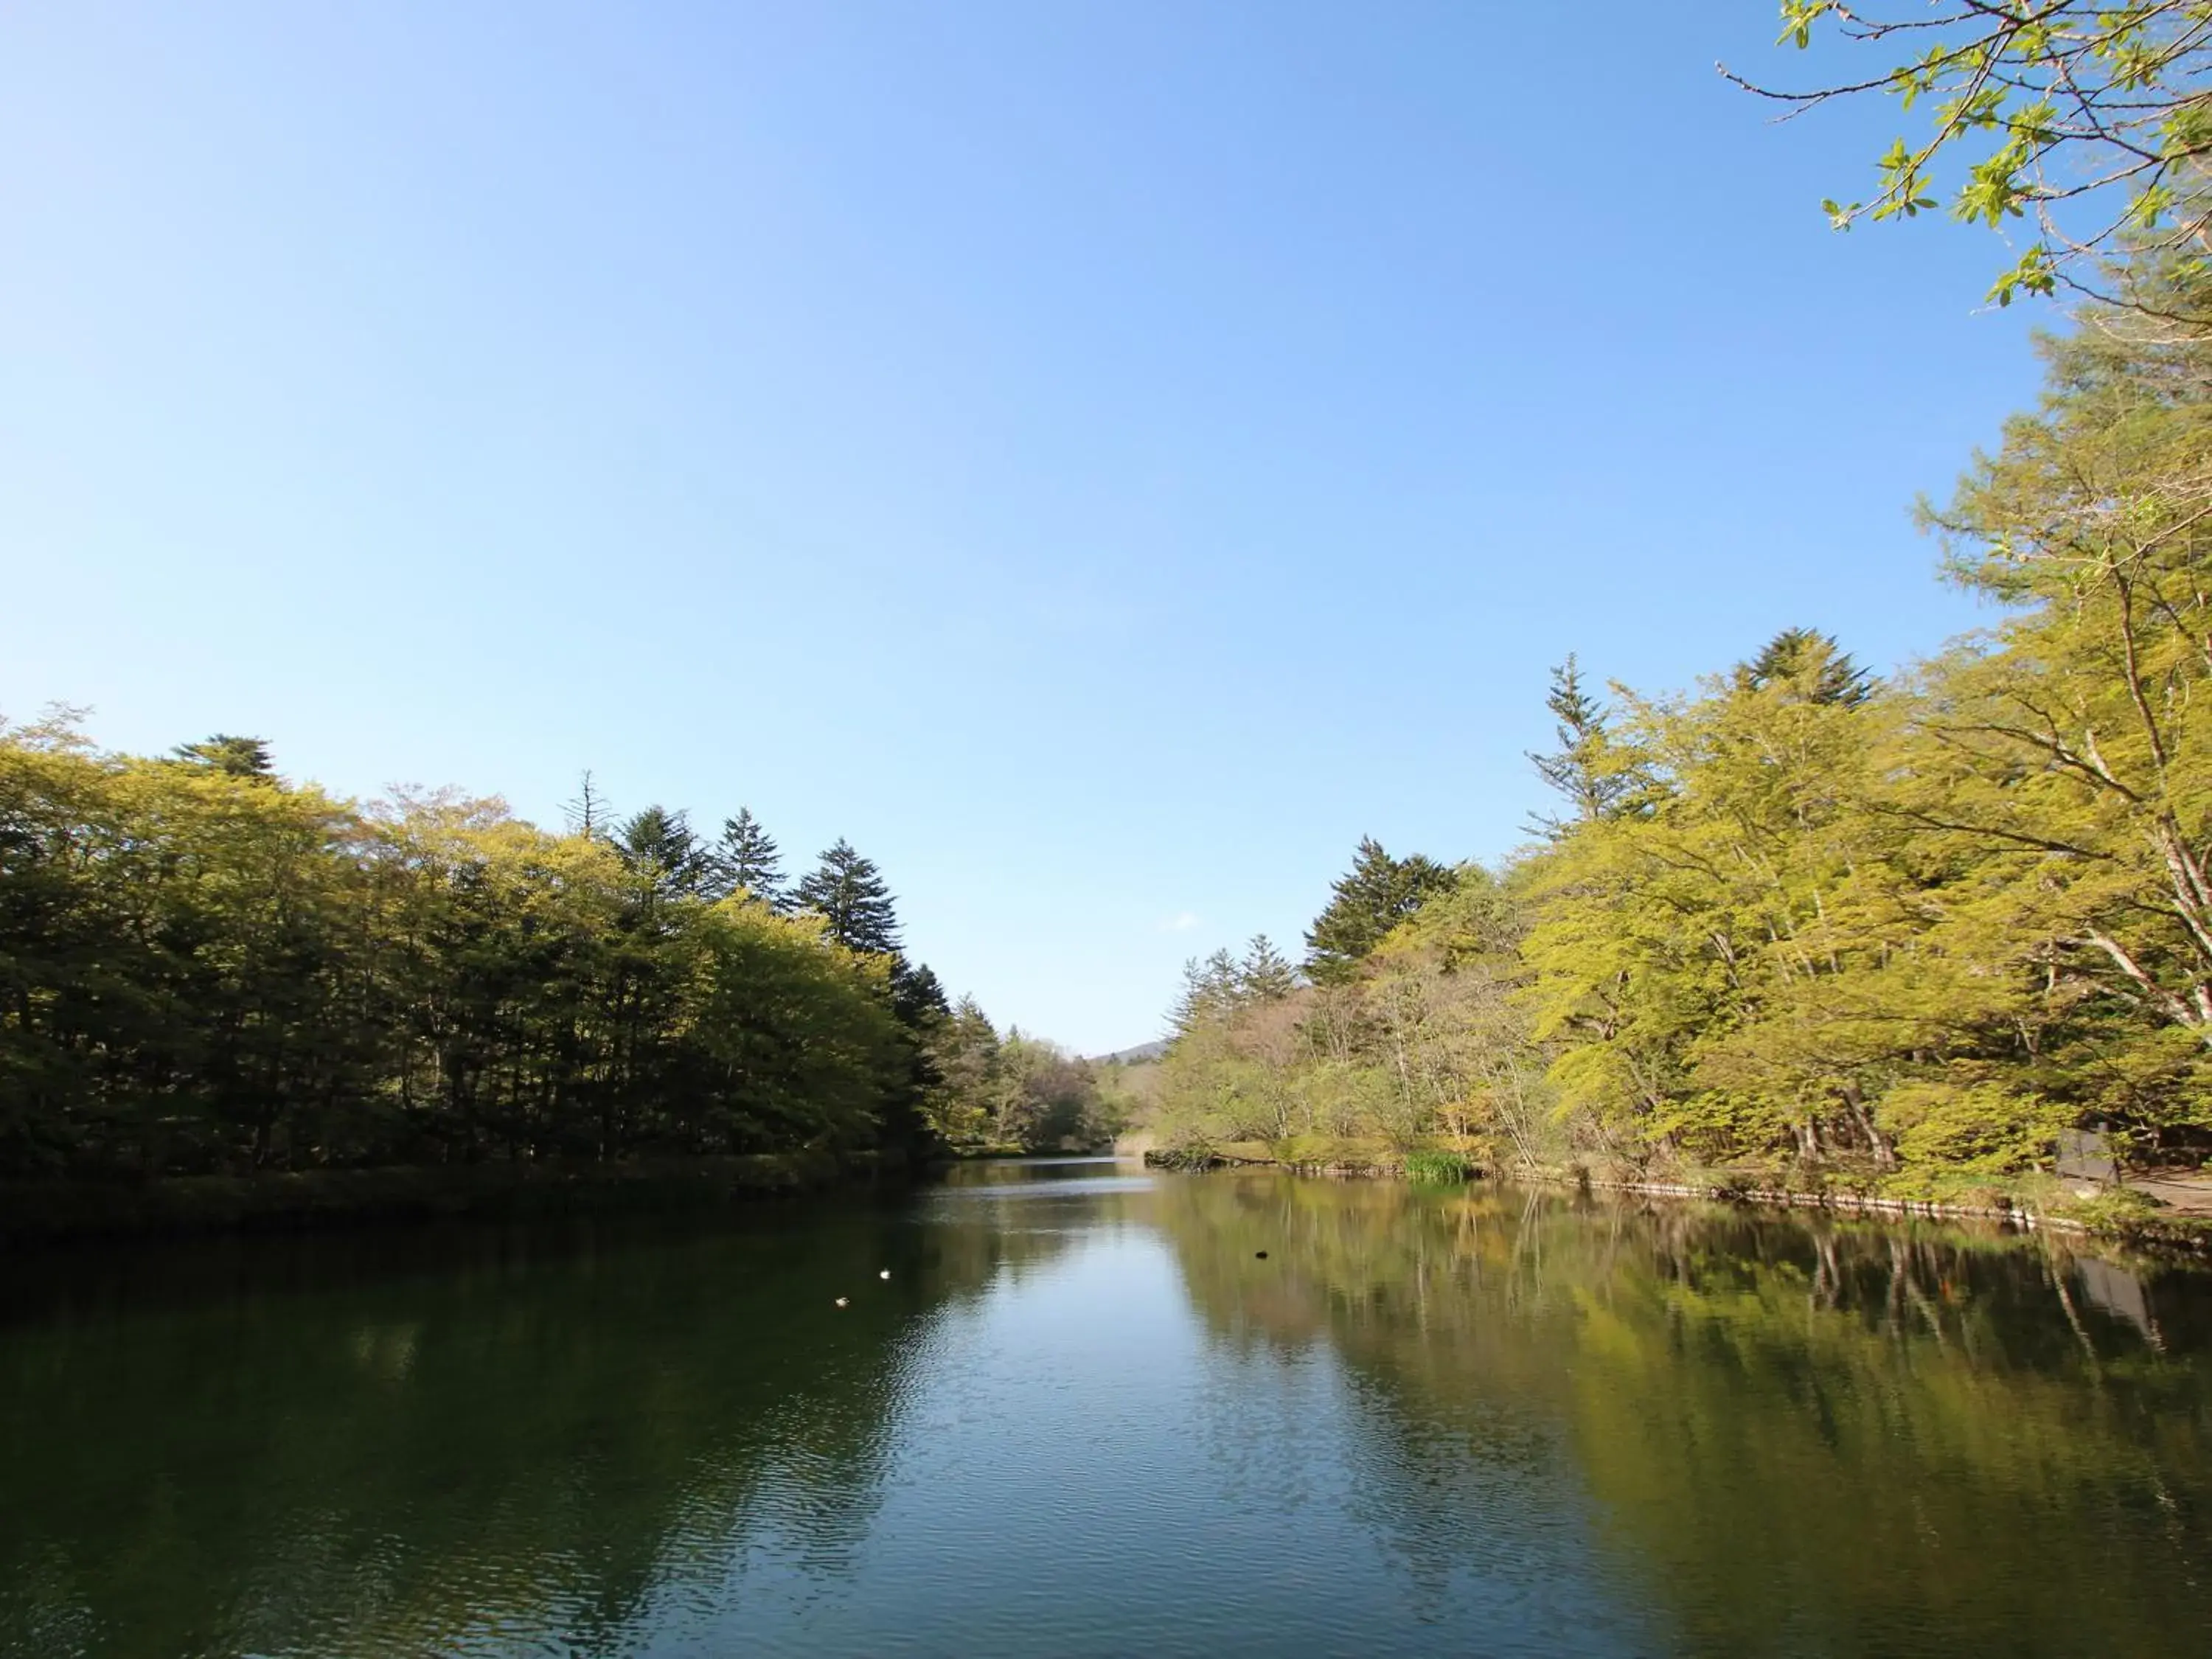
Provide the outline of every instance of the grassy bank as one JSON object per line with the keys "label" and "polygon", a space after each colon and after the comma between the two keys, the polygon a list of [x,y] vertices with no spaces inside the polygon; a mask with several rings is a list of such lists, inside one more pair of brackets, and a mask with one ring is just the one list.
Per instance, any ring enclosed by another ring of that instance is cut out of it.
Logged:
{"label": "grassy bank", "polygon": [[902,1167],[875,1152],[844,1154],[819,1151],[736,1157],[563,1165],[504,1164],[161,1178],[141,1182],[0,1182],[0,1238],[12,1242],[72,1237],[296,1230],[347,1224],[399,1224],[459,1217],[516,1219],[592,1212],[710,1207],[887,1178]]}
{"label": "grassy bank", "polygon": [[1449,1146],[1395,1147],[1379,1139],[1298,1137],[1282,1143],[1248,1142],[1146,1151],[1144,1161],[1152,1167],[1188,1170],[1267,1166],[1313,1177],[1409,1179],[1429,1182],[1489,1176],[1662,1197],[1867,1214],[1992,1221],[2027,1229],[2045,1228],[2200,1255],[2212,1255],[2212,1216],[2172,1213],[2128,1188],[2087,1192],[2079,1184],[2039,1174],[2001,1179],[1978,1173],[1877,1173],[1841,1170],[1673,1169],[1660,1172],[1628,1166],[1489,1166]]}

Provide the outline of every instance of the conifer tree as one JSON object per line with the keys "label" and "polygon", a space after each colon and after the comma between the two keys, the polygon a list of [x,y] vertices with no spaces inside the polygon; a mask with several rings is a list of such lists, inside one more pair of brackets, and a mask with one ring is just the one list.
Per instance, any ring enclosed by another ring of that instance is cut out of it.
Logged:
{"label": "conifer tree", "polygon": [[726,896],[743,891],[779,910],[787,903],[778,845],[746,807],[734,817],[726,819],[713,854],[716,887],[720,895]]}
{"label": "conifer tree", "polygon": [[951,1003],[937,975],[925,963],[913,963],[901,953],[893,963],[891,975],[892,1006],[902,1026],[919,1033],[951,1015]]}
{"label": "conifer tree", "polygon": [[200,742],[179,745],[173,752],[178,760],[228,775],[264,781],[274,781],[276,775],[267,741],[257,737],[216,733]]}
{"label": "conifer tree", "polygon": [[1000,1068],[1000,1040],[990,1020],[972,996],[964,996],[924,1038],[936,1082],[923,1106],[923,1115],[939,1139],[951,1146],[979,1145],[988,1140]]}
{"label": "conifer tree", "polygon": [[1250,942],[1238,971],[1240,988],[1247,999],[1256,1001],[1274,1001],[1288,996],[1297,987],[1297,971],[1291,963],[1282,956],[1265,933],[1255,935]]}
{"label": "conifer tree", "polygon": [[710,854],[690,825],[687,814],[653,805],[640,811],[625,822],[615,838],[616,849],[629,869],[646,878],[660,896],[697,896],[709,879],[712,869]]}
{"label": "conifer tree", "polygon": [[603,795],[597,790],[592,771],[586,768],[581,774],[577,795],[562,804],[563,816],[571,832],[587,841],[601,838],[606,834],[611,811]]}
{"label": "conifer tree", "polygon": [[820,866],[799,883],[794,894],[798,903],[823,915],[833,937],[851,950],[891,955],[900,949],[894,902],[877,867],[842,838],[821,855]]}
{"label": "conifer tree", "polygon": [[1835,637],[1810,629],[1790,627],[1778,633],[1750,662],[1739,665],[1734,677],[1739,689],[1758,690],[1778,686],[1816,704],[1854,707],[1862,705],[1873,695],[1869,674],[1838,647]]}
{"label": "conifer tree", "polygon": [[1607,708],[1584,690],[1576,657],[1571,653],[1564,665],[1554,669],[1546,705],[1554,718],[1557,748],[1553,753],[1528,755],[1545,782],[1567,799],[1573,810],[1569,818],[1540,815],[1530,827],[1555,839],[1573,824],[1601,819],[1625,810],[1634,799],[1641,781],[1622,750],[1613,743],[1607,727]]}
{"label": "conifer tree", "polygon": [[1183,985],[1170,1016],[1178,1033],[1186,1034],[1200,1026],[1227,1018],[1236,1012],[1242,1000],[1242,977],[1238,962],[1224,949],[1218,949],[1202,962],[1195,957],[1187,960],[1182,971]]}
{"label": "conifer tree", "polygon": [[1456,881],[1451,870],[1419,854],[1396,860],[1372,836],[1361,840],[1353,868],[1333,885],[1332,899],[1304,937],[1309,949],[1307,970],[1316,981],[1339,983],[1352,977],[1357,965],[1396,925],[1412,916],[1428,898],[1450,890]]}

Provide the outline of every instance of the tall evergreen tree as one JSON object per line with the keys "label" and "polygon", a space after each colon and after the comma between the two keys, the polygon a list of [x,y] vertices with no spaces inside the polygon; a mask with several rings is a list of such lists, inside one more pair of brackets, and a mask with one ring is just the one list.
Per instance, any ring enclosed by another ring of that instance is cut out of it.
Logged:
{"label": "tall evergreen tree", "polygon": [[1206,959],[1188,958],[1182,970],[1183,985],[1170,1016],[1178,1033],[1186,1034],[1200,1026],[1230,1018],[1243,1001],[1243,982],[1239,963],[1224,949],[1218,949]]}
{"label": "tall evergreen tree", "polygon": [[1240,988],[1246,999],[1257,1001],[1274,1001],[1287,996],[1297,987],[1297,970],[1263,933],[1251,939],[1238,971]]}
{"label": "tall evergreen tree", "polygon": [[229,775],[271,781],[276,776],[267,742],[257,737],[216,733],[200,742],[179,745],[173,752],[178,760]]}
{"label": "tall evergreen tree", "polygon": [[990,1020],[972,996],[963,996],[925,1038],[935,1084],[923,1106],[924,1115],[939,1140],[953,1146],[980,1145],[988,1140],[1000,1069],[1000,1040]]}
{"label": "tall evergreen tree", "polygon": [[1352,977],[1358,965],[1393,927],[1413,915],[1428,898],[1451,890],[1455,884],[1453,871],[1419,854],[1395,860],[1371,836],[1362,838],[1352,869],[1334,884],[1331,900],[1304,937],[1309,949],[1307,970],[1317,981],[1340,982]]}
{"label": "tall evergreen tree", "polygon": [[711,854],[690,825],[687,814],[653,805],[640,811],[623,823],[615,838],[616,849],[629,869],[648,881],[660,896],[698,896],[712,876]]}
{"label": "tall evergreen tree", "polygon": [[1779,631],[1751,661],[1738,665],[1734,678],[1739,688],[1756,690],[1779,686],[1815,704],[1860,707],[1873,695],[1869,674],[1839,648],[1834,637],[1809,629],[1791,628]]}
{"label": "tall evergreen tree", "polygon": [[1546,783],[1567,799],[1572,810],[1568,818],[1542,814],[1530,827],[1554,839],[1572,825],[1613,816],[1633,800],[1640,781],[1607,730],[1607,708],[1584,690],[1576,657],[1571,653],[1564,665],[1554,669],[1546,705],[1554,718],[1558,749],[1548,754],[1529,753],[1528,757]]}
{"label": "tall evergreen tree", "polygon": [[851,950],[892,955],[900,949],[894,901],[878,868],[842,838],[822,854],[819,866],[799,883],[794,894],[798,903],[823,915],[832,936]]}
{"label": "tall evergreen tree", "polygon": [[893,1009],[902,1024],[911,1030],[921,1032],[935,1022],[950,1016],[952,1007],[939,979],[926,963],[911,963],[902,952],[893,963],[891,978]]}
{"label": "tall evergreen tree", "polygon": [[783,908],[787,902],[778,845],[747,808],[742,808],[735,817],[726,819],[720,836],[713,854],[717,893],[726,896],[743,891],[775,908]]}

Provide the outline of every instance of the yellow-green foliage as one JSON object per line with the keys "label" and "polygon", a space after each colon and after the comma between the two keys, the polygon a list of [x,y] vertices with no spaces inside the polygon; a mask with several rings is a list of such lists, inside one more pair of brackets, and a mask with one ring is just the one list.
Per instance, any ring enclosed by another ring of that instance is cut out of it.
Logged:
{"label": "yellow-green foliage", "polygon": [[1926,1167],[2019,1173],[2048,1159],[2058,1129],[2094,1116],[2112,1120],[2145,1149],[2212,1129],[2212,343],[2188,331],[2108,316],[2050,349],[2052,390],[1929,520],[1948,539],[1953,578],[2010,607],[1998,628],[1891,682],[1873,682],[1826,635],[1795,629],[1689,696],[1648,699],[1616,685],[1608,712],[1567,665],[1552,690],[1561,748],[1537,763],[1573,811],[1495,878],[1471,867],[1356,964],[1331,959],[1322,985],[1261,997],[1218,959],[1167,1063],[1160,1122],[1172,1133],[1276,1139],[1296,1133],[1376,1133],[1401,1146],[1432,1136],[1530,1163],[1571,1151],[1629,1161],[1843,1163],[1875,1174]]}
{"label": "yellow-green foliage", "polygon": [[550,835],[514,818],[497,800],[404,796],[364,809],[261,771],[96,752],[64,722],[0,731],[0,1173],[201,1171],[228,1169],[870,1146],[913,1087],[915,1046],[893,1011],[890,958],[844,950],[811,917],[778,915],[760,903],[673,890],[595,835]]}

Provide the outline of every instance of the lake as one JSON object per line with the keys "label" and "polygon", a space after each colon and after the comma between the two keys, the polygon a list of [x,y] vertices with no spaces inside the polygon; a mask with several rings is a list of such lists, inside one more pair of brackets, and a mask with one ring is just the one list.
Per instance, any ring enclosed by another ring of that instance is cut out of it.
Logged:
{"label": "lake", "polygon": [[1493,1187],[1442,1189],[1060,1160],[967,1166],[919,1193],[757,1206],[720,1217],[228,1240],[15,1257],[0,1264],[0,1652],[10,1655],[1366,1654],[2200,1654],[2212,1650],[2212,1278],[2037,1238]]}

